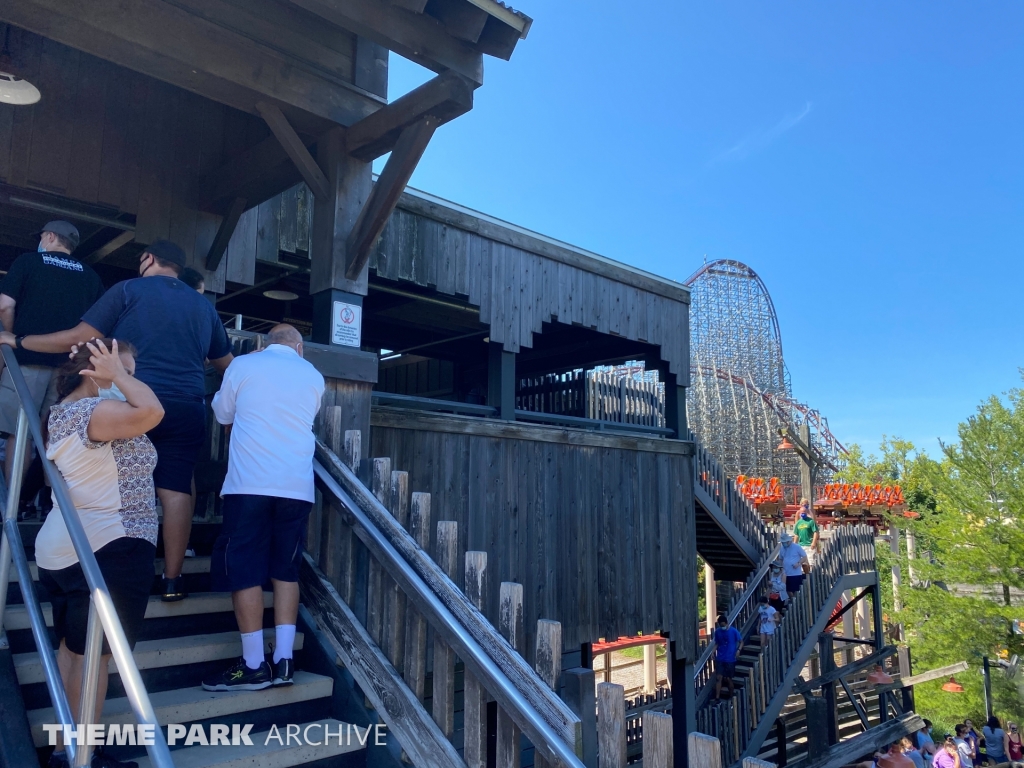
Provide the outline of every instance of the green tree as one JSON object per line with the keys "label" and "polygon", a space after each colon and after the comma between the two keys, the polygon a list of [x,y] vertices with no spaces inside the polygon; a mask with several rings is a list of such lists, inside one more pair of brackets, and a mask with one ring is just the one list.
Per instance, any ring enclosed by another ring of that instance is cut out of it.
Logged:
{"label": "green tree", "polygon": [[[1024,471],[1024,393],[1014,389],[1003,400],[994,396],[981,404],[976,413],[959,426],[957,442],[942,446],[943,457],[937,462],[917,452],[908,441],[884,438],[879,456],[865,454],[858,448],[852,454],[843,478],[845,482],[899,483],[916,518],[899,517],[890,522],[915,534],[918,556],[910,563],[904,546],[895,560],[902,570],[901,612],[893,612],[891,582],[883,578],[885,611],[891,620],[901,622],[918,672],[962,661],[972,665],[969,671],[956,675],[966,693],[952,694],[941,690],[942,680],[920,686],[915,690],[918,710],[944,732],[966,717],[984,720],[981,665],[983,655],[993,660],[993,708],[1002,718],[1024,719],[1024,703],[1017,682],[1007,679],[995,660],[1024,653],[1024,638],[1014,633],[1014,620],[1024,618],[1024,607],[1012,605],[1012,593],[1024,586]],[[879,570],[885,574],[893,563],[893,553],[879,547]]]}

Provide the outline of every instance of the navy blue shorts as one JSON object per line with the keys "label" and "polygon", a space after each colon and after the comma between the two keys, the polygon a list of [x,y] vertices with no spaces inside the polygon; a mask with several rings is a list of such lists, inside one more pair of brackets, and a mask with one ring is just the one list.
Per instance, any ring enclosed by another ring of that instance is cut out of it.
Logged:
{"label": "navy blue shorts", "polygon": [[190,494],[194,469],[201,449],[205,443],[207,410],[205,402],[173,400],[160,398],[165,414],[160,424],[147,433],[156,450],[158,459],[153,475],[155,488]]}
{"label": "navy blue shorts", "polygon": [[286,582],[297,582],[308,518],[312,508],[311,502],[269,496],[230,494],[223,496],[223,526],[213,548],[211,560],[211,584],[214,591],[238,591],[249,588],[267,586],[270,579]]}
{"label": "navy blue shorts", "polygon": [[805,578],[806,574],[802,574],[795,576],[786,576],[786,590],[791,595],[799,591]]}
{"label": "navy blue shorts", "polygon": [[716,673],[726,679],[734,678],[736,673],[736,661],[728,662],[716,660]]}

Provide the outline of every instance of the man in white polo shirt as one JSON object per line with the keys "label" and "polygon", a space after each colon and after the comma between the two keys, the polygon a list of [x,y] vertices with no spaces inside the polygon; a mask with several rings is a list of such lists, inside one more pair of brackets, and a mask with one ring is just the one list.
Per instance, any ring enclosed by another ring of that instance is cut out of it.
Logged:
{"label": "man in white polo shirt", "polygon": [[[294,672],[292,654],[299,600],[298,574],[307,521],[314,499],[314,478],[312,465],[315,443],[312,427],[325,387],[322,375],[302,358],[303,340],[294,326],[282,324],[270,329],[265,350],[235,358],[225,371],[222,386],[211,403],[219,424],[232,425],[227,476],[223,485],[223,525],[211,558],[211,580],[214,591],[231,591],[242,640],[243,657],[225,672],[203,681],[203,688],[210,691],[259,690],[274,685],[291,685]],[[273,586],[276,636],[272,670],[263,653],[263,587],[269,579]]]}

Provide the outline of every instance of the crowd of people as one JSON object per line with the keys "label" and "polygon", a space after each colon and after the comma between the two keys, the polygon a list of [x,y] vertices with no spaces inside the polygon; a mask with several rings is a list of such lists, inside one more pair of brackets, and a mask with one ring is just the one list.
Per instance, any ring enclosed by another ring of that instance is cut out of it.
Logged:
{"label": "crowd of people", "polygon": [[933,738],[931,721],[924,719],[924,727],[915,733],[903,738],[858,764],[857,768],[964,768],[977,768],[981,766],[1009,766],[1016,768],[1024,767],[1021,737],[1015,723],[1007,722],[1005,730],[997,717],[991,716],[979,734],[970,718],[956,725],[952,734],[946,732],[940,740]]}
{"label": "crowd of people", "polygon": [[[212,405],[216,420],[231,430],[227,476],[223,486],[223,525],[211,559],[212,589],[231,592],[241,636],[242,657],[225,671],[202,682],[209,691],[254,690],[293,683],[292,658],[299,599],[298,572],[307,520],[314,498],[312,459],[315,445],[312,427],[324,389],[324,377],[303,358],[303,338],[292,325],[272,327],[262,352],[234,358],[229,339],[213,305],[203,297],[203,275],[186,267],[184,252],[170,241],[156,241],[139,254],[138,276],[105,290],[96,271],[73,256],[80,234],[68,221],[53,221],[42,228],[37,252],[19,255],[0,286],[0,343],[12,347],[43,425],[45,454],[62,474],[132,649],[140,632],[154,580],[158,538],[162,538],[164,561],[159,593],[166,602],[187,599],[182,570],[193,517],[193,472],[206,438],[206,364],[224,375]],[[35,552],[41,582],[50,595],[62,679],[77,720],[91,594],[57,502],[36,535]],[[9,369],[0,378],[0,432],[15,435],[19,403]],[[262,589],[273,588],[275,629],[270,660],[265,656]],[[119,761],[96,747],[91,757],[92,768],[131,768],[136,763]],[[97,698],[98,716],[106,694],[110,648],[104,641]],[[14,446],[9,442],[5,470],[8,481],[26,468],[13,466]],[[51,768],[69,765],[61,744],[48,760]]]}

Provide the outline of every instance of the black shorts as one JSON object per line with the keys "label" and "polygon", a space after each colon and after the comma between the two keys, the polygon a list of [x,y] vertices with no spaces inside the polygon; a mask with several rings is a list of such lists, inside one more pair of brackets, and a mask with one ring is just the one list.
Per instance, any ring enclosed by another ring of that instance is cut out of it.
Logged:
{"label": "black shorts", "polygon": [[267,496],[228,494],[223,497],[223,526],[213,548],[211,560],[211,584],[214,591],[237,591],[254,587],[266,586],[270,579],[286,582],[297,582],[308,518],[313,506],[311,502]]}
{"label": "black shorts", "polygon": [[801,574],[799,575],[786,577],[786,586],[787,592],[791,595],[799,591],[805,578],[805,574]]}
{"label": "black shorts", "polygon": [[717,674],[725,678],[731,678],[735,677],[736,671],[736,661],[731,662],[717,661],[716,659],[716,670]]}
{"label": "black shorts", "polygon": [[158,459],[153,475],[155,488],[190,494],[194,469],[201,449],[205,443],[207,411],[205,402],[197,402],[165,399],[160,398],[165,414],[160,424],[147,433],[156,450]]}
{"label": "black shorts", "polygon": [[[154,578],[155,546],[144,539],[122,537],[111,542],[94,553],[129,644],[133,649],[143,623]],[[72,653],[84,655],[91,596],[80,562],[66,568],[54,571],[39,568],[39,580],[49,593],[53,612],[53,626],[58,641],[63,640]],[[110,654],[109,644],[104,638],[102,654]]]}

